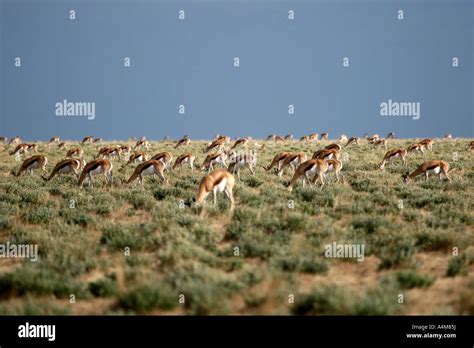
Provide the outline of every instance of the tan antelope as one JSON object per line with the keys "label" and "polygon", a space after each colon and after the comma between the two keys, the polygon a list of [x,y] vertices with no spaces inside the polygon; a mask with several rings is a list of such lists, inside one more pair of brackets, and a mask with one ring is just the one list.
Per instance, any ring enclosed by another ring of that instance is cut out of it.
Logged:
{"label": "tan antelope", "polygon": [[318,140],[318,135],[320,134],[316,133],[313,133],[308,136],[308,140],[312,142],[317,142]]}
{"label": "tan antelope", "polygon": [[226,142],[226,138],[225,137],[221,137],[217,139],[208,144],[203,152],[206,153],[211,151],[215,151],[220,152],[224,150],[224,147]]}
{"label": "tan antelope", "polygon": [[320,140],[328,140],[328,134],[329,133],[325,132],[321,134]]}
{"label": "tan antelope", "polygon": [[276,166],[276,172],[277,174],[280,170],[284,160],[292,153],[289,152],[281,152],[274,156],[274,157],[272,161],[269,166],[265,167],[263,167],[267,172]]}
{"label": "tan antelope", "polygon": [[170,169],[171,171],[171,163],[173,158],[170,152],[160,152],[152,157],[151,159],[160,161],[165,165],[165,169],[169,171]]}
{"label": "tan antelope", "polygon": [[412,144],[407,148],[407,152],[409,153],[414,152],[421,152],[423,155],[425,151],[425,145],[423,145],[419,143],[414,143],[416,144]]}
{"label": "tan antelope", "polygon": [[132,147],[127,145],[120,145],[119,148],[120,146],[120,151],[122,155],[131,155],[132,151]]}
{"label": "tan antelope", "polygon": [[177,168],[179,165],[181,171],[184,164],[188,163],[190,167],[192,172],[194,171],[194,166],[195,156],[191,153],[184,153],[177,158],[172,168],[173,170]]}
{"label": "tan antelope", "polygon": [[86,144],[92,144],[93,142],[93,137],[91,136],[86,136],[86,138],[85,136],[81,142],[81,144],[85,145]]}
{"label": "tan antelope", "polygon": [[402,148],[396,148],[398,149],[394,149],[387,151],[382,161],[379,166],[380,170],[384,170],[385,166],[385,165],[388,161],[391,164],[394,159],[399,158],[400,158],[404,165],[406,166],[407,164],[406,160],[407,154],[407,150],[406,150]]}
{"label": "tan antelope", "polygon": [[238,154],[240,155],[232,154],[230,157],[230,163],[227,170],[233,174],[237,174],[238,179],[240,182],[240,170],[245,167],[249,169],[252,175],[255,175],[256,160],[256,156],[254,154],[246,153],[244,154]]}
{"label": "tan antelope", "polygon": [[54,137],[52,137],[49,141],[47,145],[49,146],[53,144],[59,144],[60,142],[60,137],[56,136]]}
{"label": "tan antelope", "polygon": [[339,144],[333,143],[331,144],[330,144],[326,146],[325,145],[325,149],[335,149],[339,151],[341,151],[342,147]]}
{"label": "tan antelope", "polygon": [[88,179],[88,185],[91,186],[92,184],[92,176],[97,175],[103,175],[105,179],[106,183],[112,184],[112,172],[113,166],[111,161],[107,159],[95,159],[86,164],[78,180],[78,186],[81,186],[86,178]]}
{"label": "tan antelope", "polygon": [[380,140],[376,140],[371,143],[374,147],[382,146],[383,147],[386,149],[387,149],[388,141],[385,139],[378,139]]}
{"label": "tan antelope", "polygon": [[173,147],[176,148],[177,148],[181,146],[185,146],[189,145],[191,141],[187,135],[186,134],[183,138],[179,139],[175,146]]}
{"label": "tan antelope", "polygon": [[217,193],[222,193],[223,191],[229,199],[231,204],[230,209],[232,210],[234,206],[233,188],[235,184],[235,180],[233,175],[224,169],[218,169],[213,171],[204,177],[201,182],[199,188],[197,195],[195,199],[196,203],[202,204],[207,197],[212,191],[213,195],[213,204],[216,205],[217,203]]}
{"label": "tan antelope", "polygon": [[322,149],[317,151],[313,154],[312,159],[322,159],[327,160],[332,159],[334,158],[339,160],[340,158],[340,151],[335,148],[331,148],[329,149]]}
{"label": "tan antelope", "polygon": [[348,141],[348,137],[344,134],[342,134],[339,139],[339,143],[347,143]]}
{"label": "tan antelope", "polygon": [[67,151],[66,157],[70,157],[71,158],[75,156],[77,156],[81,158],[83,157],[84,151],[82,148],[78,147],[74,147]]}
{"label": "tan antelope", "polygon": [[145,139],[141,139],[137,141],[133,149],[136,150],[141,149],[142,147],[146,147],[144,148],[149,149],[150,145],[148,141]]}
{"label": "tan antelope", "polygon": [[157,175],[161,179],[164,184],[168,182],[164,175],[165,165],[161,161],[157,160],[148,160],[148,161],[141,163],[136,167],[134,171],[130,177],[126,182],[127,185],[134,181],[138,179],[140,185],[143,185],[143,177],[149,175]]}
{"label": "tan antelope", "polygon": [[214,170],[214,165],[218,164],[222,166],[222,167],[226,167],[226,163],[225,161],[227,158],[227,154],[223,152],[219,153],[211,153],[207,155],[203,163],[200,168],[202,170],[206,170],[210,171]]}
{"label": "tan antelope", "polygon": [[426,149],[431,150],[432,150],[433,144],[433,140],[428,138],[426,138],[419,142],[419,144],[423,145]]}
{"label": "tan antelope", "polygon": [[102,148],[101,148],[95,158],[108,158],[110,159],[118,157],[120,161],[121,150],[120,146],[107,146]]}
{"label": "tan antelope", "polygon": [[21,138],[18,136],[16,136],[11,139],[10,140],[8,144],[11,145],[17,145],[21,143]]}
{"label": "tan antelope", "polygon": [[44,172],[46,172],[46,166],[48,162],[47,158],[45,156],[41,155],[35,155],[24,160],[20,168],[16,174],[12,169],[12,174],[17,177],[19,176],[26,171],[27,173],[32,174],[32,170],[36,169],[40,169]]}
{"label": "tan antelope", "polygon": [[23,154],[27,154],[30,150],[32,150],[37,153],[38,151],[38,145],[33,143],[24,143],[17,145],[15,149],[8,154],[12,155],[16,155],[18,153],[19,155]]}
{"label": "tan antelope", "polygon": [[289,166],[293,171],[296,170],[296,169],[299,165],[307,160],[307,155],[303,152],[297,152],[295,153],[289,153],[289,154],[284,160],[278,172],[278,176],[280,177],[283,175],[285,168]]}
{"label": "tan antelope", "polygon": [[93,143],[98,144],[103,142],[103,138],[99,138],[101,137],[93,139]]}
{"label": "tan antelope", "polygon": [[308,181],[310,185],[315,183],[318,178],[321,182],[321,188],[323,188],[325,184],[324,176],[328,169],[328,165],[327,161],[320,159],[311,159],[300,164],[296,170],[292,178],[288,187],[288,191],[292,191],[298,180],[302,179],[303,183],[303,187],[306,180]]}
{"label": "tan antelope", "polygon": [[345,146],[346,147],[351,144],[358,145],[360,145],[360,139],[357,137],[352,137],[350,138],[349,138]]}
{"label": "tan antelope", "polygon": [[59,149],[66,148],[66,142],[60,142],[58,145],[58,147]]}
{"label": "tan antelope", "polygon": [[287,140],[293,140],[293,134],[289,134],[285,136],[284,138],[285,142]]}
{"label": "tan antelope", "polygon": [[274,139],[275,142],[285,142],[285,141],[284,137],[277,135],[276,135]]}
{"label": "tan antelope", "polygon": [[74,173],[79,178],[79,171],[85,167],[85,162],[82,158],[80,159],[75,159],[69,158],[61,161],[56,164],[49,177],[42,176],[43,180],[49,181],[56,176],[60,176],[61,174]]}
{"label": "tan antelope", "polygon": [[306,136],[302,136],[299,140],[301,142],[309,142],[309,136],[305,135]]}
{"label": "tan antelope", "polygon": [[230,141],[230,137],[229,136],[219,135],[219,134],[213,139],[216,140],[220,140],[225,144],[229,142]]}
{"label": "tan antelope", "polygon": [[276,136],[275,134],[271,134],[267,136],[266,141],[276,141],[275,138],[276,140]]}
{"label": "tan antelope", "polygon": [[380,140],[380,138],[378,134],[375,134],[371,137],[369,137],[367,133],[364,136],[365,139],[367,140],[369,144],[372,144],[379,140]]}
{"label": "tan antelope", "polygon": [[129,159],[125,165],[126,166],[128,166],[130,164],[134,164],[147,161],[148,160],[148,156],[146,153],[142,152],[137,152],[135,153],[130,155]]}
{"label": "tan antelope", "polygon": [[340,177],[342,177],[342,172],[341,174],[342,166],[342,162],[339,160],[335,159],[326,160],[326,161],[328,165],[328,169],[327,172],[329,173],[334,172],[336,177],[338,183],[340,181]]}
{"label": "tan antelope", "polygon": [[442,176],[446,177],[450,182],[451,180],[448,174],[449,170],[449,164],[442,160],[434,160],[425,162],[418,167],[415,171],[410,174],[408,172],[402,176],[405,183],[411,180],[420,175],[424,175],[426,182],[430,173],[438,174],[440,180],[442,180]]}
{"label": "tan antelope", "polygon": [[232,149],[233,149],[239,146],[246,147],[247,147],[248,143],[249,143],[249,139],[247,138],[240,138],[236,140],[231,148]]}

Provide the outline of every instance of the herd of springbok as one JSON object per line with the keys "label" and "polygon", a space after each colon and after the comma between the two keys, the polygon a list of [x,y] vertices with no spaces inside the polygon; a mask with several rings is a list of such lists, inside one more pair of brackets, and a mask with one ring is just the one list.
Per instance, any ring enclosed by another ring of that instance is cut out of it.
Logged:
{"label": "herd of springbok", "polygon": [[[83,158],[84,154],[83,147],[102,143],[104,139],[87,136],[76,146],[69,147],[56,136],[46,143],[46,147],[55,146],[66,149],[66,158],[58,162],[48,176],[42,175],[43,180],[48,181],[61,174],[74,173],[78,179],[77,184],[81,187],[86,179],[90,187],[93,175],[102,175],[107,183],[112,184],[113,160],[121,161],[125,157],[126,163],[122,164],[121,170],[129,165],[136,165],[131,177],[121,183],[129,184],[137,180],[142,185],[144,176],[157,175],[164,184],[168,182],[165,173],[179,168],[180,172],[187,166],[194,172],[196,155],[190,152],[185,152],[178,156],[174,162],[172,154],[168,152],[160,152],[151,157],[146,152],[151,146],[144,136],[140,139],[131,138],[135,146],[119,145],[100,147],[95,157],[87,163]],[[237,152],[237,148],[247,148],[252,140],[250,137],[235,139],[232,145],[225,149],[231,141],[229,136],[218,135],[203,148],[204,159],[202,165],[196,168],[209,172],[203,178],[199,186],[195,201],[201,204],[212,191],[215,205],[217,193],[224,192],[230,201],[232,210],[234,205],[233,188],[235,184],[235,173],[240,181],[240,169],[247,168],[255,175],[257,158],[255,154],[250,151]],[[313,186],[319,179],[322,189],[327,173],[334,172],[338,183],[342,175],[341,149],[350,146],[360,146],[361,138],[341,135],[338,141],[315,151],[310,160],[304,152],[281,152],[276,154],[270,164],[261,168],[267,171],[273,170],[281,179],[286,170],[292,176],[287,189],[291,191],[300,179],[304,187],[306,181]],[[388,150],[378,166],[381,170],[398,158],[407,167],[407,155],[412,152],[424,153],[433,149],[433,139],[424,139],[405,148],[396,148]],[[433,160],[422,163],[413,173],[406,172],[402,177],[405,183],[421,174],[427,179],[430,173],[437,174],[442,181],[443,177],[450,181],[449,164],[442,160]],[[37,143],[22,143],[20,136],[9,139],[0,136],[0,142],[12,148],[9,155],[15,155],[19,159],[30,152],[39,153],[39,148]],[[17,177],[25,173],[31,173],[36,169],[41,169],[46,175],[47,156],[40,154],[36,154],[25,159],[16,174],[12,169],[12,174]],[[367,143],[375,147],[380,146],[388,149],[389,140],[396,137],[390,132],[385,139],[376,134],[370,137],[366,134],[364,138]],[[318,142],[329,139],[328,133],[314,133],[300,137],[299,142]],[[291,134],[284,136],[272,134],[267,137],[266,142],[296,142]],[[177,141],[174,148],[187,147],[192,141],[187,135]],[[474,141],[470,141],[467,150],[474,150]],[[261,145],[255,142],[254,147],[261,149],[265,148],[265,143]],[[449,133],[444,139],[453,139]]]}

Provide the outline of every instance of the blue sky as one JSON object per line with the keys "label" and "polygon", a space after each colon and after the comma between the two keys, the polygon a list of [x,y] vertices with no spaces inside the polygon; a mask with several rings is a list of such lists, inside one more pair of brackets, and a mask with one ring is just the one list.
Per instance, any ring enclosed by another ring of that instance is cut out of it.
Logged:
{"label": "blue sky", "polygon": [[[401,137],[436,137],[449,133],[461,137],[473,137],[473,44],[474,2],[466,0],[426,1],[321,1],[317,0],[193,1],[118,1],[0,0],[1,51],[0,88],[1,135],[12,136],[18,134],[26,139],[39,140],[58,135],[65,139],[77,139],[90,135],[111,139],[125,139],[131,136],[146,136],[150,139],[175,138],[187,134],[194,138],[211,138],[217,133],[260,138],[272,133],[301,135],[316,132],[329,132],[333,138],[342,134],[362,136],[365,132],[385,135],[391,130]],[[83,117],[59,117],[55,115],[55,104],[66,99],[72,102],[95,102],[96,115],[93,121]],[[420,120],[409,117],[381,117],[379,104],[389,100],[420,103]],[[178,10],[185,10],[186,19],[178,20]],[[68,19],[71,8],[76,12],[76,20]],[[288,10],[294,10],[295,20],[288,20]],[[21,67],[14,67],[15,57],[21,57]],[[130,57],[131,67],[124,67],[124,57]],[[240,57],[240,67],[233,67],[234,57]],[[452,57],[458,57],[459,67],[452,67]],[[177,113],[180,104],[185,105],[185,115]],[[397,19],[399,9],[404,10],[404,20]],[[287,108],[291,104],[295,106],[295,113],[290,115]],[[349,67],[343,67],[343,57],[349,58]]]}

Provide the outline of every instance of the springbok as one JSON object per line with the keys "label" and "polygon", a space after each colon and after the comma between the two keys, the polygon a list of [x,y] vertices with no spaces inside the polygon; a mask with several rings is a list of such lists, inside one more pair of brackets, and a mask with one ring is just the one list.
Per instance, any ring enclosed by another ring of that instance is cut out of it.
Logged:
{"label": "springbok", "polygon": [[152,175],[157,175],[161,179],[163,183],[167,183],[167,180],[164,175],[164,171],[165,165],[161,161],[157,160],[148,160],[148,161],[141,163],[136,167],[134,171],[130,177],[126,182],[127,185],[134,181],[138,179],[140,185],[143,185],[143,176]]}
{"label": "springbok", "polygon": [[231,204],[230,209],[232,210],[234,206],[233,188],[235,184],[235,180],[233,175],[224,169],[218,169],[213,171],[204,177],[201,182],[199,188],[197,195],[195,199],[196,203],[202,204],[211,191],[213,194],[213,204],[216,205],[217,203],[217,193],[224,192],[229,199]]}
{"label": "springbok", "polygon": [[379,166],[380,170],[384,170],[385,166],[385,165],[388,161],[391,164],[394,159],[399,157],[405,166],[407,165],[406,158],[407,154],[407,150],[402,148],[396,148],[398,149],[393,149],[386,152],[382,161]]}
{"label": "springbok", "polygon": [[318,178],[321,182],[321,188],[323,188],[325,184],[324,176],[328,169],[328,164],[325,160],[321,159],[311,159],[299,165],[294,174],[292,178],[288,187],[288,190],[291,191],[299,179],[302,178],[304,187],[305,180],[309,180],[308,181],[310,185],[315,183]]}
{"label": "springbok", "polygon": [[414,171],[410,174],[408,172],[402,176],[403,180],[407,183],[409,180],[413,179],[419,175],[424,174],[426,182],[430,173],[438,174],[440,180],[442,180],[442,176],[446,177],[450,182],[451,180],[448,174],[449,170],[449,164],[442,160],[433,160],[431,161],[427,161],[422,164]]}
{"label": "springbok", "polygon": [[192,173],[194,170],[194,164],[195,156],[191,153],[184,153],[177,158],[172,168],[173,170],[177,168],[179,165],[181,171],[184,164],[189,163],[191,170]]}
{"label": "springbok", "polygon": [[56,176],[60,176],[61,174],[74,173],[79,178],[79,171],[84,168],[85,162],[82,158],[76,159],[68,158],[58,162],[52,171],[49,177],[42,176],[43,180],[48,181],[52,180]]}
{"label": "springbok", "polygon": [[78,180],[78,186],[81,186],[85,179],[88,178],[88,185],[91,186],[92,184],[92,175],[98,175],[102,174],[104,177],[107,183],[112,184],[112,172],[113,166],[111,161],[107,159],[96,159],[86,164]]}
{"label": "springbok", "polygon": [[41,169],[45,174],[46,170],[46,166],[48,162],[47,158],[45,156],[41,155],[35,155],[24,160],[20,168],[16,174],[12,169],[12,174],[17,177],[21,175],[25,171],[32,175],[32,170],[37,169]]}

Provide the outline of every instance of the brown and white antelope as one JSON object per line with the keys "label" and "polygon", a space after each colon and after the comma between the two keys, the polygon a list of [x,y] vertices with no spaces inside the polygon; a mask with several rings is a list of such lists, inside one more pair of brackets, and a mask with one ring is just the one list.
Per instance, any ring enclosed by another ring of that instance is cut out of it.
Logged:
{"label": "brown and white antelope", "polygon": [[67,152],[66,157],[71,157],[77,156],[81,158],[83,157],[84,151],[82,148],[78,147],[76,147],[69,149]]}
{"label": "brown and white antelope", "polygon": [[322,149],[317,151],[313,154],[312,159],[323,159],[327,160],[332,159],[334,158],[339,160],[340,158],[340,151],[336,148],[330,148],[328,149]]}
{"label": "brown and white antelope", "polygon": [[11,173],[15,176],[17,177],[19,176],[26,171],[27,173],[32,174],[32,170],[36,169],[40,169],[44,172],[46,172],[46,166],[48,162],[47,157],[46,157],[42,155],[35,155],[24,160],[20,168],[16,174],[13,170]]}
{"label": "brown and white antelope", "polygon": [[303,184],[303,188],[306,179],[310,185],[315,183],[318,178],[321,182],[321,188],[325,186],[325,181],[324,177],[328,169],[328,165],[327,161],[320,159],[311,159],[299,165],[294,174],[292,178],[288,187],[288,191],[292,191],[298,180],[302,178]]}
{"label": "brown and white antelope", "polygon": [[384,170],[385,166],[385,165],[388,161],[391,164],[394,159],[399,158],[400,158],[404,165],[406,166],[407,164],[406,160],[407,154],[407,150],[402,148],[396,148],[398,149],[393,149],[386,152],[382,161],[379,166],[380,170]]}
{"label": "brown and white antelope", "polygon": [[130,164],[134,164],[147,161],[148,160],[148,156],[146,153],[142,152],[137,152],[135,153],[130,155],[129,159],[125,165],[126,166]]}
{"label": "brown and white antelope", "polygon": [[327,132],[323,132],[325,133],[321,133],[320,140],[328,140],[329,137]]}
{"label": "brown and white antelope", "polygon": [[91,186],[92,184],[92,176],[97,175],[103,175],[107,183],[112,184],[112,172],[113,166],[111,161],[107,159],[95,159],[86,164],[78,180],[78,186],[81,186],[85,179],[88,178],[88,185]]}
{"label": "brown and white antelope", "polygon": [[386,138],[389,139],[395,139],[395,133],[391,132],[389,132]]}
{"label": "brown and white antelope", "polygon": [[98,144],[103,142],[103,138],[99,138],[101,137],[93,139],[93,143]]}
{"label": "brown and white antelope", "polygon": [[216,151],[220,152],[224,150],[224,147],[226,142],[226,138],[224,137],[219,137],[218,139],[214,140],[209,144],[206,147],[203,152],[206,153],[212,151]]}
{"label": "brown and white antelope", "polygon": [[173,158],[170,152],[160,152],[152,157],[151,159],[155,160],[159,160],[165,165],[165,169],[169,171],[170,169],[171,171],[171,163]]}
{"label": "brown and white antelope", "polygon": [[146,147],[144,148],[149,149],[150,145],[148,141],[145,139],[141,139],[137,141],[133,149],[136,150],[141,149],[142,147]]}
{"label": "brown and white antelope", "polygon": [[17,153],[21,155],[22,154],[26,154],[31,150],[32,150],[37,153],[38,151],[38,145],[33,143],[24,143],[17,145],[15,149],[8,154],[12,155],[16,155]]}
{"label": "brown and white antelope", "polygon": [[256,155],[249,153],[245,153],[243,154],[232,154],[230,157],[230,163],[227,169],[231,174],[237,174],[238,179],[240,180],[240,170],[243,168],[248,168],[253,176],[255,174],[256,160]]}
{"label": "brown and white antelope", "polygon": [[313,133],[308,136],[308,140],[312,142],[317,142],[318,140],[318,138],[319,134],[317,133]]}
{"label": "brown and white antelope", "polygon": [[16,136],[11,139],[10,140],[8,144],[11,145],[17,145],[21,143],[21,138],[18,136]]}
{"label": "brown and white antelope", "polygon": [[232,149],[234,149],[239,146],[243,147],[247,147],[248,143],[249,143],[249,139],[247,138],[240,138],[236,140],[231,148]]}
{"label": "brown and white antelope", "polygon": [[202,204],[207,197],[212,191],[213,195],[213,204],[216,205],[217,203],[217,194],[224,192],[230,201],[230,207],[231,211],[234,207],[234,203],[233,190],[235,184],[235,180],[233,175],[224,169],[218,169],[213,171],[204,177],[201,182],[199,188],[198,192],[195,199],[196,203]]}
{"label": "brown and white antelope", "polygon": [[227,155],[224,151],[220,153],[211,153],[207,155],[203,163],[200,168],[202,170],[206,170],[210,171],[214,170],[214,165],[221,165],[222,167],[226,167],[226,163]]}
{"label": "brown and white antelope", "polygon": [[327,149],[335,149],[339,151],[341,151],[342,147],[339,144],[333,143],[328,145],[324,148]]}
{"label": "brown and white antelope", "polygon": [[164,174],[165,165],[161,161],[157,160],[149,160],[142,163],[137,166],[134,171],[130,177],[126,182],[127,185],[134,181],[138,179],[140,185],[143,185],[143,177],[149,175],[157,175],[161,179],[164,184],[168,182]]}
{"label": "brown and white antelope", "polygon": [[345,146],[346,148],[349,145],[353,144],[356,145],[360,145],[360,139],[357,137],[350,137],[347,142]]}
{"label": "brown and white antelope", "polygon": [[49,181],[56,176],[60,176],[61,174],[74,173],[79,178],[79,171],[85,167],[85,162],[82,158],[76,159],[69,158],[61,161],[56,164],[49,177],[41,176],[45,181]]}
{"label": "brown and white antelope", "polygon": [[299,165],[307,160],[307,155],[303,152],[298,152],[294,153],[289,153],[289,155],[284,159],[282,164],[278,172],[278,176],[281,177],[283,174],[286,167],[290,167],[294,172]]}
{"label": "brown and white antelope", "polygon": [[451,179],[448,174],[449,170],[449,165],[446,161],[440,160],[433,160],[425,162],[419,166],[416,170],[409,174],[409,172],[402,176],[404,181],[407,182],[412,179],[420,175],[424,175],[425,181],[428,180],[429,174],[433,173],[438,175],[441,181],[443,176],[447,178],[449,182]]}
{"label": "brown and white antelope", "polygon": [[374,147],[382,146],[383,147],[386,149],[387,149],[388,143],[389,142],[385,139],[378,139],[380,140],[376,140],[371,143]]}
{"label": "brown and white antelope", "polygon": [[173,147],[176,148],[177,148],[181,146],[185,146],[189,145],[191,141],[187,135],[186,134],[183,138],[179,139],[175,146]]}
{"label": "brown and white antelope", "polygon": [[285,136],[284,138],[285,142],[287,140],[293,140],[293,134],[289,134]]}
{"label": "brown and white antelope", "polygon": [[91,136],[86,136],[86,138],[85,136],[81,142],[81,144],[85,145],[86,144],[92,144],[93,142],[93,137]]}
{"label": "brown and white antelope", "polygon": [[425,150],[426,146],[419,143],[414,143],[416,144],[412,144],[407,148],[407,152],[409,153],[414,152],[421,152],[423,155],[425,152]]}
{"label": "brown and white antelope", "polygon": [[347,143],[348,141],[348,137],[344,134],[342,134],[339,139],[339,143]]}
{"label": "brown and white antelope", "polygon": [[66,148],[66,142],[60,142],[58,145],[58,147],[59,149]]}
{"label": "brown and white antelope", "polygon": [[337,182],[339,182],[342,175],[341,171],[342,169],[342,162],[339,160],[335,159],[326,160],[326,161],[328,165],[328,169],[327,172],[329,173],[334,172],[337,180]]}
{"label": "brown and white antelope", "polygon": [[49,141],[47,145],[49,146],[53,144],[59,144],[60,142],[60,137],[56,136],[54,137],[52,137]]}
{"label": "brown and white antelope", "polygon": [[309,140],[309,136],[305,135],[303,136],[298,140],[301,142],[308,142]]}
{"label": "brown and white antelope", "polygon": [[172,169],[174,170],[175,169],[179,166],[180,167],[180,171],[182,171],[182,169],[183,165],[188,164],[189,164],[190,167],[192,172],[194,171],[194,166],[195,156],[191,153],[184,153],[178,157],[173,165]]}
{"label": "brown and white antelope", "polygon": [[422,145],[427,149],[430,150],[432,150],[433,144],[433,140],[428,138],[426,138],[422,140],[418,143]]}
{"label": "brown and white antelope", "polygon": [[292,153],[288,152],[281,152],[274,156],[274,157],[272,161],[269,166],[265,167],[266,166],[263,167],[267,172],[276,166],[276,172],[278,173],[280,170],[284,160]]}

